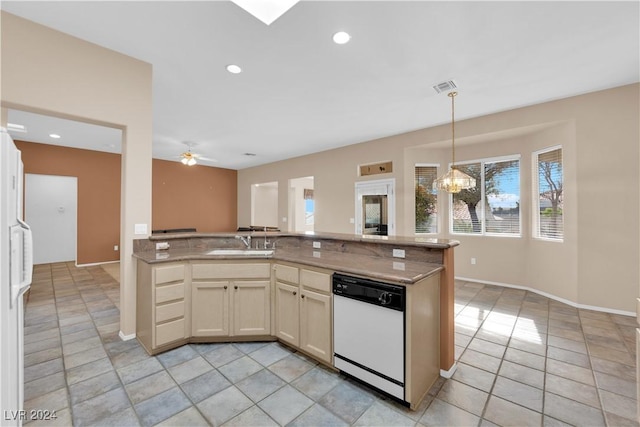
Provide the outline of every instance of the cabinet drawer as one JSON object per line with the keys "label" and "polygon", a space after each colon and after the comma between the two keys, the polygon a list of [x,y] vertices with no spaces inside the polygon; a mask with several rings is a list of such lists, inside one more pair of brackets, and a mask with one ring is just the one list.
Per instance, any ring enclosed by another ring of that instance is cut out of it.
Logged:
{"label": "cabinet drawer", "polygon": [[155,267],[154,271],[155,273],[154,284],[160,284],[173,282],[180,281],[184,281],[185,271],[185,265],[172,265],[170,266]]}
{"label": "cabinet drawer", "polygon": [[331,276],[330,274],[313,271],[304,269],[300,269],[300,283],[304,286],[308,288],[312,288],[320,291],[329,293],[331,290]]}
{"label": "cabinet drawer", "polygon": [[183,339],[185,336],[185,319],[181,318],[176,320],[159,325],[156,326],[156,339],[155,346],[159,346],[176,340]]}
{"label": "cabinet drawer", "polygon": [[165,302],[184,298],[184,283],[179,283],[179,284],[160,286],[156,288],[155,303],[157,304]]}
{"label": "cabinet drawer", "polygon": [[178,318],[184,316],[184,301],[177,301],[172,303],[156,306],[156,319],[155,317],[156,322],[161,322],[172,319]]}
{"label": "cabinet drawer", "polygon": [[196,264],[192,265],[192,279],[221,279],[225,278],[229,279],[262,278],[270,278],[270,264],[266,263],[246,263],[228,264],[208,263],[206,264]]}
{"label": "cabinet drawer", "polygon": [[280,264],[276,264],[274,268],[275,272],[275,276],[277,280],[280,280],[292,283],[299,284],[299,268]]}

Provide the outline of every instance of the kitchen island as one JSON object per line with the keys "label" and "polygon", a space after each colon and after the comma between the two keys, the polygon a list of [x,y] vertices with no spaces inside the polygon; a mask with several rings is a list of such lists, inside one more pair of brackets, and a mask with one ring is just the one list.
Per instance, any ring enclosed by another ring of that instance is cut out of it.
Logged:
{"label": "kitchen island", "polygon": [[446,376],[452,373],[454,365],[453,303],[453,249],[459,242],[446,240],[384,236],[359,236],[330,233],[301,234],[273,232],[249,233],[184,233],[154,236],[134,242],[134,256],[138,259],[137,308],[137,337],[150,354],[154,354],[190,342],[277,340],[291,346],[329,366],[333,366],[333,298],[331,280],[334,272],[407,287],[406,336],[407,404],[417,405],[439,373]]}

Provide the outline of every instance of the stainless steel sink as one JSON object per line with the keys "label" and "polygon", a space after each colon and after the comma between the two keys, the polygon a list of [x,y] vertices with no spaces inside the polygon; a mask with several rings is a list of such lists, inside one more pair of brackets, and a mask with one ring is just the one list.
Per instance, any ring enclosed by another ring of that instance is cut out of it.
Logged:
{"label": "stainless steel sink", "polygon": [[274,250],[268,250],[246,249],[215,249],[208,252],[207,251],[207,255],[213,255],[236,256],[263,256],[265,257],[273,255]]}

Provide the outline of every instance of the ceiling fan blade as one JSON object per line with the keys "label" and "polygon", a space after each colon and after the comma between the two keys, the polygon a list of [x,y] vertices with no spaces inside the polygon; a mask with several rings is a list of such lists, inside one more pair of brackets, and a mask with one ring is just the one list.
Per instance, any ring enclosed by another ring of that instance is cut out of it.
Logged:
{"label": "ceiling fan blade", "polygon": [[195,158],[199,160],[211,162],[216,162],[219,160],[215,159],[200,155],[201,154],[192,153]]}

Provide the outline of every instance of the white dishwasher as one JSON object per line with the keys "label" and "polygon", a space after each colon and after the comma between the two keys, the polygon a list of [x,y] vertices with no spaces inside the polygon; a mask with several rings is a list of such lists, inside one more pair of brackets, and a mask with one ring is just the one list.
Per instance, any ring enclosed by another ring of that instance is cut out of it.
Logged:
{"label": "white dishwasher", "polygon": [[404,390],[405,378],[405,287],[336,273],[333,277],[334,311],[334,366],[343,372],[388,394],[406,403]]}

